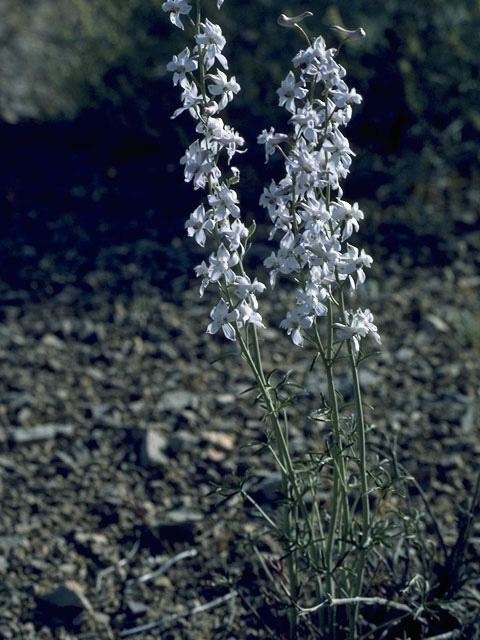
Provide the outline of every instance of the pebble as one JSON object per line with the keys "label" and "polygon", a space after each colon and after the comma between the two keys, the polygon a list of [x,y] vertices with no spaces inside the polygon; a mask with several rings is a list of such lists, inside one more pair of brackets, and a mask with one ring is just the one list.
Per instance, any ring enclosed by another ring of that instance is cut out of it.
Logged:
{"label": "pebble", "polygon": [[190,451],[198,445],[199,439],[195,434],[191,432],[184,429],[179,429],[171,434],[168,440],[168,449],[171,453],[175,455],[181,452],[186,451]]}
{"label": "pebble", "polygon": [[68,581],[53,590],[42,595],[37,598],[41,614],[53,620],[58,619],[66,623],[79,624],[93,612],[92,606],[84,594],[81,586],[77,583],[73,581]]}
{"label": "pebble", "polygon": [[407,346],[399,348],[395,354],[397,362],[406,363],[411,363],[415,356],[415,351]]}
{"label": "pebble", "polygon": [[135,600],[127,600],[126,604],[129,611],[131,615],[135,617],[143,615],[147,610],[147,605],[143,602]]}
{"label": "pebble", "polygon": [[169,461],[166,451],[168,443],[167,437],[157,431],[152,430],[148,430],[143,433],[142,442],[141,440],[139,460],[142,467],[165,467],[168,465]]}
{"label": "pebble", "polygon": [[446,322],[439,317],[432,314],[427,314],[424,319],[429,325],[433,326],[436,330],[447,334],[450,330],[450,328]]}
{"label": "pebble", "polygon": [[157,411],[163,411],[175,413],[179,413],[184,409],[191,407],[196,408],[198,405],[198,396],[192,392],[178,389],[178,390],[171,391],[164,393],[156,407]]}
{"label": "pebble", "polygon": [[202,436],[207,442],[226,451],[231,451],[234,449],[236,438],[235,434],[216,431],[203,431]]}
{"label": "pebble", "polygon": [[[0,556],[0,574],[6,574],[9,565],[8,560],[5,556],[1,555]],[[1,638],[1,634],[0,636]]]}
{"label": "pebble", "polygon": [[42,336],[41,342],[43,345],[57,349],[63,349],[65,346],[65,342],[53,334],[49,333]]}
{"label": "pebble", "polygon": [[68,437],[73,435],[74,431],[73,425],[69,424],[44,424],[27,427],[11,427],[9,434],[9,439],[15,443],[19,444],[52,439],[58,436]]}

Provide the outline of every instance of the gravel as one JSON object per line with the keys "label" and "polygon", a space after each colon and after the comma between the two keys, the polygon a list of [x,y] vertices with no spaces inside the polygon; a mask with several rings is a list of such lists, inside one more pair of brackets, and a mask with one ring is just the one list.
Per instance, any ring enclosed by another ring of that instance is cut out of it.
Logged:
{"label": "gravel", "polygon": [[[270,626],[279,623],[262,609],[262,586],[242,542],[255,525],[251,511],[215,495],[215,485],[250,467],[252,492],[270,509],[275,509],[281,487],[270,459],[246,446],[261,434],[261,413],[250,395],[238,395],[253,379],[238,358],[217,359],[232,349],[222,338],[204,334],[213,293],[198,299],[198,283],[176,274],[176,283],[156,284],[153,272],[123,269],[118,263],[108,273],[94,262],[86,275],[52,290],[47,287],[63,266],[43,255],[44,287],[33,290],[0,283],[0,486],[3,494],[0,518],[0,637],[30,640],[122,638],[133,628],[145,627],[131,636],[145,640],[160,638],[266,638],[271,637],[222,577],[229,573],[241,582],[244,596]],[[367,418],[376,425],[369,438],[373,450],[394,456],[419,483],[411,498],[419,509],[425,510],[418,491],[424,492],[447,546],[456,543],[459,514],[474,486],[480,451],[478,423],[480,328],[478,236],[458,239],[459,253],[446,265],[417,265],[411,258],[392,253],[378,259],[358,303],[373,310],[384,342],[379,354],[367,361],[360,375],[368,404]],[[264,314],[271,327],[262,338],[266,369],[296,370],[295,379],[308,389],[290,409],[292,443],[296,451],[323,447],[323,432],[308,417],[324,385],[316,370],[310,371],[312,353],[295,347],[275,328],[288,301],[287,287],[265,296]],[[470,572],[477,573],[480,527],[474,529],[469,547]],[[340,388],[347,402],[352,392],[348,377],[340,373]],[[191,257],[189,241],[176,238],[171,246]],[[111,254],[129,261],[136,248],[127,249],[110,248]],[[469,605],[468,621],[479,612],[478,601]],[[190,552],[157,574],[159,569],[182,552]],[[426,534],[434,541],[434,531],[427,517]],[[469,588],[474,592],[479,579],[470,576]]]}

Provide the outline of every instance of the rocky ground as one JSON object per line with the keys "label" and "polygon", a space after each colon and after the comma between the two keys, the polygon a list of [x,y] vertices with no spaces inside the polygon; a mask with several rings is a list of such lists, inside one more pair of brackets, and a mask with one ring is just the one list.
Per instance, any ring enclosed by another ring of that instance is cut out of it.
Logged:
{"label": "rocky ground", "polygon": [[[278,481],[270,460],[246,445],[261,434],[261,414],[249,396],[239,395],[252,381],[239,359],[212,361],[232,348],[224,339],[204,334],[213,297],[200,301],[190,270],[197,259],[188,240],[178,237],[160,240],[152,231],[154,216],[130,236],[126,233],[94,252],[72,213],[66,212],[47,221],[41,238],[37,237],[34,212],[30,217],[33,227],[10,227],[2,242],[2,281],[0,287],[0,482],[2,497],[0,520],[0,638],[16,640],[84,639],[239,639],[282,637],[252,553],[243,541],[253,529],[253,515],[236,501],[223,502],[212,492],[229,474],[254,469],[249,487],[263,505],[272,506]],[[364,363],[362,382],[376,429],[370,433],[371,451],[393,456],[417,481],[411,488],[413,504],[424,513],[423,494],[432,513],[426,514],[422,531],[441,552],[433,516],[448,549],[456,545],[459,517],[473,491],[480,452],[478,413],[480,336],[479,265],[480,236],[473,226],[451,237],[400,237],[400,229],[383,225],[383,233],[366,238],[377,260],[358,302],[373,309],[383,340],[382,353]],[[311,353],[297,349],[276,329],[289,296],[284,289],[266,295],[262,311],[271,326],[262,336],[267,368],[294,369],[307,392],[291,410],[292,436],[296,451],[323,446],[323,435],[307,416],[323,386],[318,373],[310,373]],[[480,611],[477,578],[480,529],[473,528],[468,546],[469,601],[452,626],[471,639]],[[347,400],[351,392],[348,379],[340,377],[339,387]],[[235,597],[226,577],[237,580]],[[260,243],[256,258],[269,251]]]}

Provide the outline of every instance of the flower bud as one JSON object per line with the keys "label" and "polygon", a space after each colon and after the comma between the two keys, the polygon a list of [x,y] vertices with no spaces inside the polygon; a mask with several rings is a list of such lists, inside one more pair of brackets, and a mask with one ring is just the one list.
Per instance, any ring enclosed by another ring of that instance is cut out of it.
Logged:
{"label": "flower bud", "polygon": [[308,11],[303,12],[303,13],[293,17],[288,17],[284,14],[281,14],[277,20],[278,24],[285,27],[293,27],[304,19],[304,18],[313,16],[313,12]]}
{"label": "flower bud", "polygon": [[204,108],[204,113],[209,116],[211,116],[215,115],[218,111],[218,105],[215,101],[211,100]]}
{"label": "flower bud", "polygon": [[363,28],[359,28],[355,30],[348,30],[340,26],[332,25],[330,29],[337,32],[341,35],[347,36],[345,39],[355,40],[364,38],[367,35]]}

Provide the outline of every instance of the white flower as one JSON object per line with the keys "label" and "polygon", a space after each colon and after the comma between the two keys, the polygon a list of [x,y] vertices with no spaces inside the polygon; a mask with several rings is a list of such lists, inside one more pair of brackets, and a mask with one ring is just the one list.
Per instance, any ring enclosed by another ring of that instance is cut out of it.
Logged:
{"label": "white flower", "polygon": [[307,50],[301,50],[293,59],[293,63],[295,67],[300,69],[303,74],[310,75],[315,75],[318,73],[317,56],[312,48],[308,48]]}
{"label": "white flower", "polygon": [[217,0],[217,9],[220,10],[220,9],[223,4],[224,0]]}
{"label": "white flower", "polygon": [[363,212],[358,208],[358,203],[350,204],[341,200],[338,200],[331,204],[332,210],[332,216],[335,221],[340,222],[344,222],[344,227],[342,235],[342,241],[348,239],[352,234],[354,230],[358,232],[359,226],[359,220],[363,220],[364,216]]}
{"label": "white flower", "polygon": [[233,266],[237,265],[239,260],[237,253],[230,254],[222,242],[218,248],[217,253],[212,253],[209,258],[209,264],[208,275],[211,282],[218,282],[223,276],[228,284],[232,284],[235,279],[235,274],[231,268]]}
{"label": "white flower", "polygon": [[[315,150],[311,150],[304,139],[300,138],[297,142],[296,146],[292,151],[288,159],[288,169],[294,173],[319,174],[323,172],[325,166],[324,155]],[[303,179],[308,179],[308,176],[303,176]],[[317,182],[317,186],[320,186]]]}
{"label": "white flower", "polygon": [[173,84],[176,86],[178,82],[182,88],[187,89],[189,85],[188,81],[186,79],[186,73],[195,71],[198,67],[198,63],[196,59],[190,57],[190,52],[187,46],[182,52],[177,55],[174,55],[172,60],[166,67],[168,71],[173,72]]}
{"label": "white flower", "polygon": [[229,311],[228,304],[222,299],[212,310],[210,314],[212,321],[207,328],[207,333],[214,334],[221,328],[226,338],[233,341],[236,341],[235,330],[231,323],[233,322],[237,322],[240,316],[238,310]]}
{"label": "white flower", "polygon": [[205,231],[213,231],[215,224],[213,219],[206,213],[203,205],[199,205],[195,210],[185,224],[187,231],[189,237],[195,236],[195,240],[200,246],[204,247],[206,239]]}
{"label": "white flower", "polygon": [[322,132],[321,127],[323,125],[325,118],[323,104],[321,109],[314,109],[309,104],[299,110],[290,118],[290,122],[294,124],[296,136],[302,135],[307,142],[316,145]]}
{"label": "white flower", "polygon": [[244,146],[245,140],[230,126],[225,124],[221,118],[215,118],[209,117],[206,123],[201,122],[197,125],[196,132],[204,134],[207,144],[213,148],[216,154],[220,147],[226,149],[229,165],[232,158],[235,153],[244,153],[238,147]]}
{"label": "white flower", "polygon": [[297,305],[292,311],[288,312],[285,319],[280,322],[280,327],[287,330],[287,334],[291,335],[292,341],[296,346],[303,346],[304,340],[302,333],[302,329],[309,329],[313,323],[312,317],[308,315],[308,312],[303,305]]}
{"label": "white flower", "polygon": [[262,293],[266,287],[263,283],[259,282],[257,278],[252,282],[248,276],[236,276],[235,281],[233,284],[234,288],[234,294],[242,300],[249,299],[252,306],[256,311],[258,305],[256,297],[256,293]]}
{"label": "white flower", "polygon": [[329,221],[331,216],[326,204],[323,200],[318,200],[313,194],[308,194],[306,202],[298,203],[302,210],[300,213],[301,217],[306,223],[307,230],[317,223],[321,223],[321,228],[323,228],[323,224]]}
{"label": "white flower", "polygon": [[[352,290],[364,283],[366,277],[363,268],[369,268],[373,262],[373,259],[363,249],[359,252],[357,247],[354,246],[347,243],[347,250],[341,257],[337,265],[337,269],[340,279],[345,279],[347,275],[350,276],[350,285]],[[356,286],[350,275],[356,273],[357,277],[357,282]]]}
{"label": "white flower", "polygon": [[277,146],[288,140],[288,135],[281,133],[276,133],[273,127],[270,128],[268,132],[265,128],[262,132],[257,138],[257,143],[265,145],[265,149],[266,159],[265,161],[267,164],[269,156],[274,154]]}
{"label": "white flower", "polygon": [[329,97],[334,101],[335,105],[339,108],[343,108],[347,105],[356,104],[360,104],[362,101],[362,96],[356,92],[355,87],[350,90],[329,90]]}
{"label": "white flower", "polygon": [[350,148],[348,139],[340,132],[338,128],[334,128],[329,137],[323,144],[323,148],[328,154],[328,169],[333,173],[341,175],[344,179],[348,174],[348,170],[351,164],[351,156],[355,155],[353,151]]}
{"label": "white flower", "polygon": [[193,83],[189,83],[185,77],[182,83],[183,90],[182,94],[182,102],[183,106],[175,110],[171,117],[173,119],[188,109],[193,118],[198,118],[196,110],[202,101],[202,96],[198,92],[197,86]]}
{"label": "white flower", "polygon": [[201,149],[200,141],[198,139],[190,145],[181,159],[179,163],[185,165],[184,173],[186,182],[193,180],[194,189],[203,188],[206,186],[208,177],[215,169],[214,164],[207,149]]}
{"label": "white flower", "polygon": [[214,211],[214,217],[217,222],[223,220],[230,215],[235,218],[240,217],[240,209],[238,205],[238,198],[236,192],[232,189],[230,189],[223,183],[217,187],[214,194],[208,196],[208,200],[210,205]]}
{"label": "white flower", "polygon": [[303,99],[308,92],[304,87],[302,82],[295,82],[295,77],[292,71],[289,71],[288,75],[281,84],[281,86],[277,91],[279,98],[279,106],[285,105],[286,109],[293,114],[295,113],[295,99]]}
{"label": "white flower", "polygon": [[272,180],[269,187],[265,187],[259,201],[260,205],[267,209],[272,220],[274,223],[279,214],[286,210],[291,200],[291,191],[292,187],[290,179],[284,179],[278,184],[273,180]]}
{"label": "white flower", "polygon": [[215,57],[226,71],[228,68],[228,63],[226,57],[221,53],[226,43],[226,41],[222,33],[220,26],[213,23],[210,20],[206,19],[205,23],[201,23],[202,32],[194,37],[198,45],[203,45],[203,61],[207,70],[215,64]]}
{"label": "white flower", "polygon": [[381,345],[381,340],[376,326],[373,322],[374,318],[373,315],[369,309],[363,310],[359,309],[354,313],[345,311],[345,324],[341,323],[334,323],[334,327],[338,336],[342,340],[352,340],[352,345],[355,355],[358,355],[360,347],[360,340],[370,333],[377,343]]}
{"label": "white flower", "polygon": [[202,263],[193,268],[195,272],[197,277],[202,277],[202,280],[199,293],[202,298],[205,290],[210,283],[210,280],[208,276],[209,272],[208,266],[206,264],[203,260]]}
{"label": "white flower", "polygon": [[170,20],[174,25],[183,30],[184,28],[183,24],[180,18],[181,15],[188,15],[192,8],[190,4],[190,0],[168,0],[162,4],[162,10],[166,12],[170,12]]}
{"label": "white flower", "polygon": [[248,323],[252,323],[260,328],[265,328],[262,320],[262,316],[247,303],[248,302],[243,301],[238,307],[239,317],[239,326],[244,326]]}
{"label": "white flower", "polygon": [[208,89],[211,95],[216,96],[221,96],[218,106],[218,110],[222,109],[233,99],[234,95],[240,91],[240,86],[236,81],[235,76],[232,76],[229,80],[224,72],[218,70],[216,75],[208,74],[206,79],[211,80],[215,83],[208,85]]}
{"label": "white flower", "polygon": [[296,294],[297,302],[309,313],[313,313],[317,316],[323,316],[327,315],[328,309],[320,300],[326,298],[327,294],[326,290],[322,287],[317,285],[312,282],[308,282],[305,289],[297,289]]}
{"label": "white flower", "polygon": [[272,287],[274,287],[278,273],[281,273],[286,275],[291,273],[300,271],[300,266],[296,257],[292,249],[281,247],[276,254],[272,251],[270,257],[266,258],[264,262],[265,267],[270,270],[270,282]]}
{"label": "white flower", "polygon": [[226,220],[222,225],[219,230],[220,235],[227,240],[230,253],[239,250],[243,253],[244,252],[244,248],[242,244],[242,239],[248,237],[248,229],[239,219],[235,219],[231,225]]}

